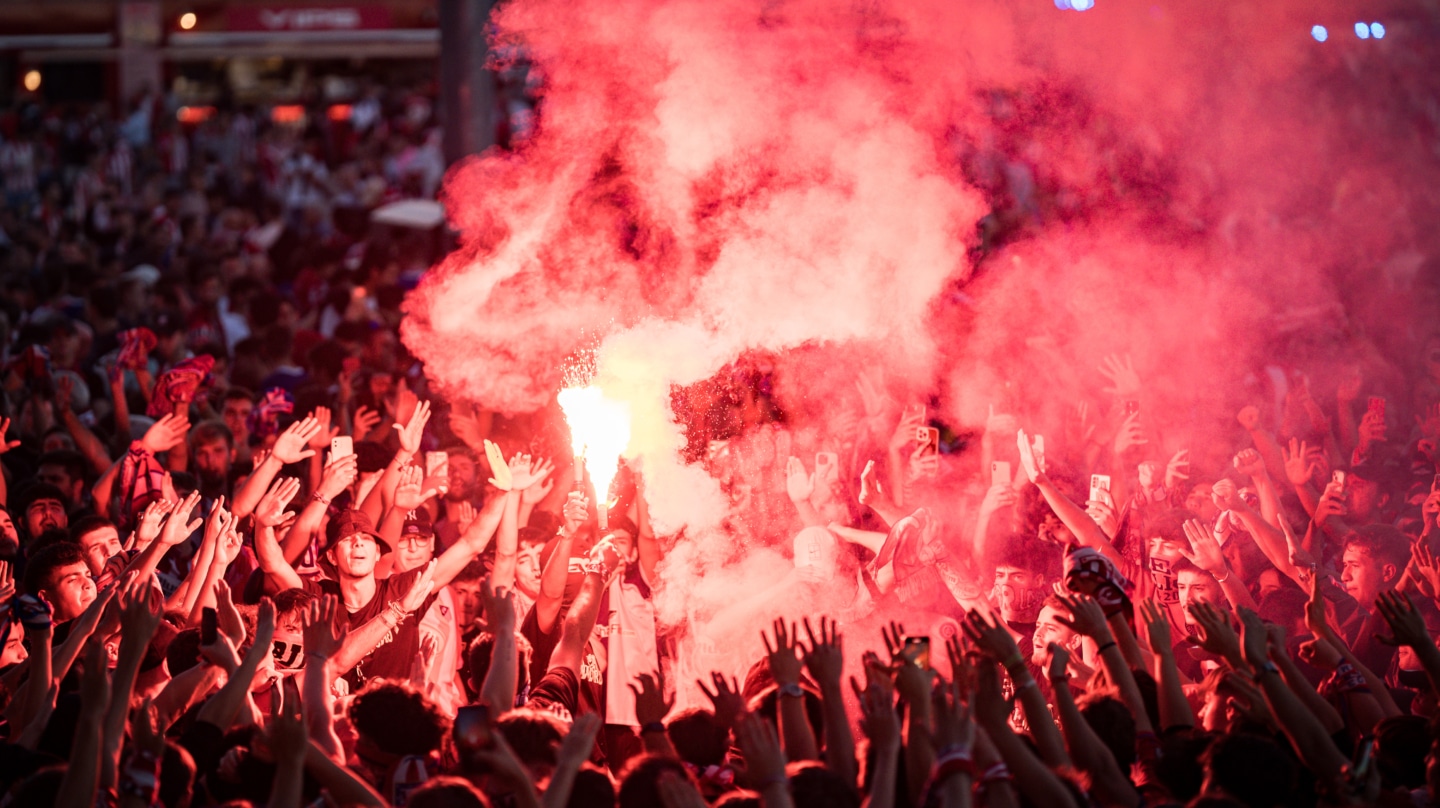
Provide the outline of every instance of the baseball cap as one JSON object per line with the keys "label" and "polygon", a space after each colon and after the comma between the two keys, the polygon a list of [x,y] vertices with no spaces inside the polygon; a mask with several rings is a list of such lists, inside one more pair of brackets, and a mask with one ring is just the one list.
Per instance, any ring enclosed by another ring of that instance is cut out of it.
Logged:
{"label": "baseball cap", "polygon": [[331,518],[326,528],[326,541],[317,560],[317,565],[332,578],[336,576],[336,569],[327,557],[328,551],[342,540],[358,533],[366,534],[376,541],[383,554],[391,552],[389,544],[376,533],[371,518],[362,511],[354,509],[343,509]]}

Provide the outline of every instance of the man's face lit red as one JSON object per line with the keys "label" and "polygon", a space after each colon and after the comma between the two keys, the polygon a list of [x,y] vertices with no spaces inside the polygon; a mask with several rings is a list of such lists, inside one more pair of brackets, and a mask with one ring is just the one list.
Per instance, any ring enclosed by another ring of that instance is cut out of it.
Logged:
{"label": "man's face lit red", "polygon": [[51,499],[41,499],[31,503],[27,508],[25,516],[27,529],[31,537],[37,537],[47,530],[54,529],[64,529],[68,527],[68,516],[63,505],[59,500]]}
{"label": "man's face lit red", "polygon": [[194,448],[194,453],[195,468],[202,478],[213,483],[223,482],[228,476],[232,460],[232,450],[225,440],[216,440],[203,443]]}
{"label": "man's face lit red", "polygon": [[1377,482],[1366,480],[1351,474],[1347,479],[1345,487],[1348,518],[1352,524],[1362,524],[1374,521],[1382,499],[1382,489]]}
{"label": "man's face lit red", "polygon": [[1173,564],[1183,558],[1181,542],[1176,539],[1159,536],[1152,536],[1146,541],[1147,551],[1150,558],[1164,561]]}
{"label": "man's face lit red", "polygon": [[238,441],[248,434],[248,419],[254,408],[254,404],[246,399],[232,399],[225,402],[222,412],[223,421]]}
{"label": "man's face lit red", "polygon": [[429,563],[434,556],[435,540],[433,535],[404,535],[397,541],[394,551],[394,572],[402,572],[417,568]]}
{"label": "man's face lit red", "polygon": [[1034,622],[1040,604],[1044,597],[1044,576],[1014,566],[1002,565],[996,568],[991,596],[1006,621],[1012,623],[1027,623]]}
{"label": "man's face lit red", "polygon": [[1039,613],[1033,638],[1031,661],[1038,665],[1045,665],[1049,655],[1048,645],[1053,642],[1072,651],[1078,647],[1081,637],[1068,627],[1061,623],[1057,618],[1062,616],[1068,618],[1069,614],[1063,614],[1050,605],[1042,608]]}
{"label": "man's face lit red", "polygon": [[45,589],[41,593],[54,609],[53,620],[57,623],[64,622],[78,617],[96,598],[97,591],[94,579],[87,565],[83,561],[60,567],[52,571],[50,586]]}
{"label": "man's face lit red", "polygon": [[1219,514],[1219,510],[1213,501],[1213,488],[1211,483],[1201,483],[1192,487],[1191,491],[1187,496],[1185,503],[1186,508],[1197,515],[1203,525],[1212,526]]}
{"label": "man's face lit red", "polygon": [[545,544],[537,542],[521,545],[518,550],[516,568],[516,588],[531,598],[536,598],[539,592],[542,569],[540,558]]}
{"label": "man's face lit red", "polygon": [[1365,609],[1371,609],[1379,593],[1390,589],[1394,582],[1396,570],[1393,565],[1383,564],[1366,550],[1353,544],[1346,548],[1342,557],[1341,583],[1348,593]]}
{"label": "man's face lit red", "polygon": [[107,561],[112,557],[121,552],[122,548],[117,529],[111,525],[103,525],[79,537],[79,543],[85,555],[87,565],[94,575],[99,576]]}
{"label": "man's face lit red", "polygon": [[362,533],[356,533],[341,540],[328,550],[332,562],[343,576],[354,578],[362,578],[373,574],[374,568],[379,556],[379,546],[372,536]]}
{"label": "man's face lit red", "polygon": [[445,497],[448,501],[456,502],[467,501],[474,495],[477,478],[475,461],[467,454],[459,451],[448,453],[448,487]]}
{"label": "man's face lit red", "polygon": [[481,583],[480,579],[462,581],[458,580],[452,581],[449,585],[457,614],[458,624],[462,631],[476,621],[482,610]]}
{"label": "man's face lit red", "polygon": [[1184,616],[1185,625],[1194,625],[1193,618],[1189,611],[1190,606],[1196,603],[1203,602],[1219,606],[1222,602],[1220,587],[1212,576],[1204,571],[1189,569],[1177,573],[1177,592]]}
{"label": "man's face lit red", "polygon": [[8,634],[2,650],[0,650],[0,670],[24,661],[28,658],[28,652],[23,643],[23,630],[17,622],[10,625]]}
{"label": "man's face lit red", "polygon": [[83,490],[83,480],[72,478],[64,465],[51,463],[41,464],[37,472],[37,480],[57,487],[68,497],[71,502],[77,502]]}
{"label": "man's face lit red", "polygon": [[18,550],[19,544],[18,532],[8,512],[0,509],[0,556],[11,556]]}

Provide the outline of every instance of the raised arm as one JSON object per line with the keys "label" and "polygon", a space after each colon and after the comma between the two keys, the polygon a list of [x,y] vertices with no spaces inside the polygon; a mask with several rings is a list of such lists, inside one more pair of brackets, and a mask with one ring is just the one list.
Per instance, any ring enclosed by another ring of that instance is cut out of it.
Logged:
{"label": "raised arm", "polygon": [[284,510],[299,489],[299,481],[294,478],[282,478],[273,484],[263,500],[257,505],[254,517],[255,526],[254,545],[258,566],[267,577],[273,592],[302,587],[303,583],[282,550],[275,536],[275,528],[294,515]]}
{"label": "raised arm", "polygon": [[516,613],[512,591],[504,588],[492,588],[492,580],[482,580],[481,585],[481,595],[488,627],[494,642],[490,664],[481,688],[480,701],[491,706],[496,714],[502,713],[515,705],[518,689],[518,652],[515,637]]}
{"label": "raised arm", "polygon": [[552,542],[550,556],[542,573],[539,595],[534,606],[540,632],[547,633],[553,629],[561,608],[569,567],[569,562],[575,536],[588,517],[588,500],[582,492],[572,491],[568,496],[563,512],[563,525]]}
{"label": "raised arm", "polygon": [[971,610],[961,628],[973,645],[1006,668],[1014,686],[1015,697],[1021,704],[1041,758],[1050,767],[1060,769],[1073,765],[1044,698],[1012,635],[1000,622],[990,623],[978,610]]}
{"label": "raised arm", "polygon": [[805,711],[805,698],[800,686],[802,664],[796,653],[800,648],[795,624],[786,622],[783,618],[777,618],[773,625],[774,643],[772,647],[771,637],[762,631],[761,636],[767,652],[770,671],[777,687],[777,716],[787,760],[819,760],[818,746]]}
{"label": "raised arm", "polygon": [[311,457],[316,452],[308,447],[310,439],[320,432],[321,426],[312,415],[294,423],[278,436],[270,452],[234,495],[233,512],[240,518],[251,514],[271,485],[276,476],[284,466]]}
{"label": "raised arm", "polygon": [[1173,652],[1170,622],[1162,610],[1152,601],[1147,600],[1140,603],[1148,634],[1151,650],[1156,662],[1155,675],[1158,685],[1158,703],[1162,732],[1173,727],[1195,727],[1195,719],[1185,693]]}
{"label": "raised arm", "polygon": [[1091,727],[1080,711],[1071,690],[1067,670],[1071,654],[1061,646],[1051,642],[1048,673],[1054,693],[1055,704],[1068,746],[1078,768],[1091,776],[1096,795],[1103,804],[1134,806],[1139,803],[1140,796],[1121,770],[1114,756]]}
{"label": "raised arm", "polygon": [[841,635],[835,622],[821,616],[818,633],[811,626],[807,616],[802,623],[809,640],[809,647],[804,654],[804,663],[819,686],[824,714],[825,747],[824,754],[827,767],[848,782],[854,782],[857,770],[854,738],[846,711],[841,683],[844,663]]}

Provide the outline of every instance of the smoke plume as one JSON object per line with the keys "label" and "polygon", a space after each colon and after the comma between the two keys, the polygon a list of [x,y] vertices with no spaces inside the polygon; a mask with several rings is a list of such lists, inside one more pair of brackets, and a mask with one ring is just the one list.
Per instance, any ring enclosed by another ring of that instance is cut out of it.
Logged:
{"label": "smoke plume", "polygon": [[[670,409],[672,389],[709,378],[743,352],[862,346],[863,351],[821,350],[776,393],[806,400],[822,445],[829,420],[856,409],[853,379],[877,371],[897,399],[931,400],[956,431],[979,428],[993,405],[1057,435],[1066,410],[1082,400],[1100,404],[1095,368],[1106,354],[1130,354],[1154,393],[1157,456],[1225,427],[1255,392],[1241,380],[1264,362],[1300,363],[1328,356],[1366,322],[1378,344],[1428,298],[1437,230],[1436,113],[1435,11],[1345,2],[1189,3],[1104,0],[1082,13],[1041,0],[783,0],[512,0],[497,11],[498,41],[523,44],[545,81],[537,134],[516,151],[477,157],[451,172],[444,197],[463,244],[409,298],[403,338],[443,393],[511,413],[540,408],[561,384],[564,360],[587,335],[600,335],[596,383],[632,404],[632,453],[643,458],[656,525],[687,533],[664,567],[666,620],[712,613],[749,581],[774,583],[784,553],[735,551],[721,526],[731,501],[701,466],[681,461],[685,438]],[[1362,41],[1349,32],[1355,20],[1384,19],[1387,37]]]}

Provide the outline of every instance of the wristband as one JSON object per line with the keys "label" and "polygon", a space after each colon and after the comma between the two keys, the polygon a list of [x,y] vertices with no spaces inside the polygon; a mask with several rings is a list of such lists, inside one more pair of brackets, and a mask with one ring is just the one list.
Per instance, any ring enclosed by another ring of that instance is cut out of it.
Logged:
{"label": "wristband", "polygon": [[1224,578],[1213,576],[1213,573],[1211,577],[1215,577],[1216,582],[1222,584],[1226,582],[1233,573],[1227,566]]}
{"label": "wristband", "polygon": [[666,734],[666,726],[661,722],[655,721],[645,723],[641,730],[641,734],[656,733]]}
{"label": "wristband", "polygon": [[986,784],[999,781],[1011,781],[1013,778],[1004,761],[993,764],[978,778],[982,788]]}
{"label": "wristband", "polygon": [[779,695],[794,698],[803,698],[805,694],[802,688],[796,683],[791,682],[777,687]]}
{"label": "wristband", "polygon": [[1030,687],[1036,687],[1038,690],[1038,684],[1032,674],[1019,681],[1012,680],[1015,693]]}
{"label": "wristband", "polygon": [[332,500],[324,496],[318,491],[311,495],[312,501],[328,506]]}
{"label": "wristband", "polygon": [[1280,672],[1278,666],[1273,662],[1267,661],[1258,667],[1255,674],[1257,678],[1260,675],[1264,673],[1274,673],[1278,675]]}
{"label": "wristband", "polygon": [[1023,656],[1018,651],[1015,655],[1002,662],[1002,666],[1008,670],[1017,666],[1023,665],[1025,660]]}
{"label": "wristband", "polygon": [[1108,648],[1117,646],[1117,642],[1114,640],[1112,640],[1100,646],[1097,650],[1097,655],[1103,654]]}

